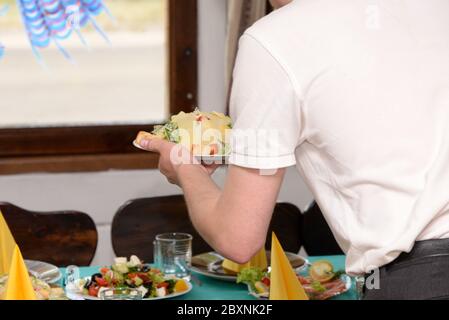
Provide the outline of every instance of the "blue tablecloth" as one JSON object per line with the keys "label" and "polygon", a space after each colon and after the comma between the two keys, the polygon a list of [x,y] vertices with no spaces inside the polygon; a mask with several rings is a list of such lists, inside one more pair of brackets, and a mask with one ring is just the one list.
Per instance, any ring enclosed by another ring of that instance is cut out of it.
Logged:
{"label": "blue tablecloth", "polygon": [[[247,285],[239,284],[212,279],[208,277],[197,274],[194,274],[200,284],[196,284],[193,280],[193,290],[186,295],[176,298],[182,300],[255,300],[255,298],[248,294]],[[345,261],[345,256],[323,256],[321,257],[309,257],[309,261],[312,262],[319,260],[329,260],[334,266],[336,270],[344,269]],[[355,300],[357,296],[354,281],[353,282],[353,287],[347,292],[334,298],[336,300]],[[83,277],[91,275],[99,271],[100,267],[82,267],[80,270],[80,276]],[[61,269],[63,275],[65,274],[65,270]]]}

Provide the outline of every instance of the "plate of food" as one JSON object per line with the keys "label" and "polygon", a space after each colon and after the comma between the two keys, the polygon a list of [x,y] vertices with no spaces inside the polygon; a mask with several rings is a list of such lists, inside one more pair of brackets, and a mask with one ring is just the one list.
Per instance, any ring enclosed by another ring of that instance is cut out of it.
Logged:
{"label": "plate of food", "polygon": [[[223,267],[223,263],[225,258],[219,254],[215,252],[209,252],[201,254],[192,257],[192,271],[208,277],[220,280],[231,282],[236,282],[237,280],[238,274],[234,272]],[[307,259],[297,254],[286,252],[286,254],[293,268],[299,272],[301,270],[307,266]],[[266,255],[268,259],[268,265],[270,262],[270,251],[266,251]]]}
{"label": "plate of food", "polygon": [[[297,273],[298,280],[302,285],[310,300],[327,300],[347,292],[352,286],[352,279],[342,271],[335,271],[331,262],[324,260],[308,265],[305,269]],[[237,279],[237,283],[245,283],[248,287],[249,294],[260,300],[264,300],[269,299],[270,281],[270,272],[261,270],[257,268],[247,268],[240,272]]]}
{"label": "plate of food", "polygon": [[121,290],[130,289],[137,290],[143,298],[143,300],[157,300],[174,298],[186,294],[192,290],[191,283],[183,279],[165,275],[159,270],[145,264],[137,256],[132,256],[129,260],[123,257],[115,258],[114,263],[109,267],[100,268],[99,272],[87,277],[76,280],[73,284],[69,284],[66,289],[70,292],[71,299],[100,300],[102,292],[112,289],[117,289]]}
{"label": "plate of food", "polygon": [[139,132],[133,143],[135,147],[145,150],[140,146],[140,142],[144,139],[149,139],[160,138],[184,146],[188,150],[200,161],[211,164],[216,163],[225,164],[230,152],[230,134],[232,127],[232,121],[230,117],[218,112],[202,112],[197,109],[193,112],[189,113],[182,112],[171,117],[170,121],[163,125],[156,126],[151,133],[143,131]]}
{"label": "plate of food", "polygon": [[[30,275],[30,277],[34,291],[38,300],[67,300],[64,290],[60,287],[53,284],[50,284],[42,280]],[[4,295],[6,291],[6,289],[8,278],[7,274],[0,277],[0,300],[3,300]]]}

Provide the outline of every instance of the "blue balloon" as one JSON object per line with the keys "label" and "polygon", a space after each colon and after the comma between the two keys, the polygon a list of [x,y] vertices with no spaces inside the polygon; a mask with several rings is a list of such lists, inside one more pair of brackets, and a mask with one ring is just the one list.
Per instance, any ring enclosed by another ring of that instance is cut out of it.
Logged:
{"label": "blue balloon", "polygon": [[[110,15],[102,0],[17,0],[22,17],[32,49],[38,59],[41,59],[37,48],[43,48],[47,47],[53,42],[65,57],[71,60],[70,56],[59,41],[70,37],[75,29],[84,44],[85,43],[79,29],[86,26],[89,22],[109,43],[108,37],[96,22],[94,16],[98,15],[104,11]],[[78,23],[79,25],[74,27],[72,23]]]}

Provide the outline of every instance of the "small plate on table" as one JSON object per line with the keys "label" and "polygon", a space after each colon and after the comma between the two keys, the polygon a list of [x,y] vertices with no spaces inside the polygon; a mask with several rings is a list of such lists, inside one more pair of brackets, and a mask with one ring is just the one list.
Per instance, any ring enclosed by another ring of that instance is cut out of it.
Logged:
{"label": "small plate on table", "polygon": [[[230,282],[236,282],[237,279],[237,275],[226,272],[222,267],[222,264],[224,260],[224,257],[215,252],[210,252],[201,254],[192,257],[192,271],[193,271],[204,276],[219,280]],[[308,263],[307,259],[297,254],[286,252],[287,257],[289,260],[293,268],[298,272],[305,268]],[[267,251],[268,264],[270,262],[270,251]]]}
{"label": "small plate on table", "polygon": [[[298,281],[302,286],[305,292],[310,300],[327,300],[343,294],[349,291],[353,285],[353,279],[346,274],[344,270],[336,270],[332,262],[325,260],[319,260],[311,264],[307,264],[306,267],[295,271],[297,277],[290,281]],[[255,277],[245,277],[245,283],[248,287],[249,294],[260,300],[264,300],[269,299],[271,280],[270,272],[269,271]]]}
{"label": "small plate on table", "polygon": [[29,273],[36,278],[45,282],[49,284],[55,284],[60,280],[62,276],[59,268],[49,263],[44,262],[40,261],[30,260],[25,260],[26,265]]}

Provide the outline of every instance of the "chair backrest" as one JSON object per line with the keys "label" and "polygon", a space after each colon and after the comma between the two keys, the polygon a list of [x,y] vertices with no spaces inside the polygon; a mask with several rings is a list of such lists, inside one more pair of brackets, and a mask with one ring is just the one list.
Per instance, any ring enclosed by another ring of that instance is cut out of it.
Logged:
{"label": "chair backrest", "polygon": [[0,203],[0,209],[25,259],[45,261],[60,267],[71,265],[86,266],[90,264],[95,254],[98,236],[95,224],[88,214],[74,211],[42,212],[34,212],[23,209],[9,203]]}
{"label": "chair backrest", "polygon": [[196,231],[190,221],[186,204],[182,195],[172,196],[135,199],[127,202],[119,208],[115,215],[112,223],[111,232],[112,245],[116,256],[128,257],[131,255],[135,255],[147,262],[153,261],[153,242],[157,234],[177,232],[188,233],[193,236],[192,245],[193,254],[205,252],[212,250]]}
{"label": "chair backrest", "polygon": [[[180,232],[193,234],[192,250],[194,255],[213,250],[201,237],[190,222],[187,207],[183,196],[174,196],[136,199],[129,201],[119,208],[113,220],[111,232],[112,244],[115,254],[123,257],[135,254],[145,261],[153,261],[153,241],[157,234],[169,232]],[[275,209],[267,238],[267,249],[271,247],[271,231],[275,231],[285,250],[297,253],[301,246],[300,237],[301,215],[299,210],[291,204],[278,204]]]}
{"label": "chair backrest", "polygon": [[275,207],[267,236],[266,245],[267,250],[271,250],[271,233],[274,231],[284,250],[293,253],[298,253],[301,247],[301,232],[303,220],[301,212],[295,205],[288,203],[277,203]]}
{"label": "chair backrest", "polygon": [[302,235],[302,241],[304,248],[308,255],[314,256],[331,255],[342,255],[343,252],[339,246],[317,203],[313,202],[311,206],[304,212],[303,219],[303,225],[301,233]]}

